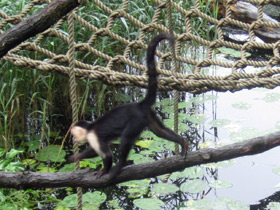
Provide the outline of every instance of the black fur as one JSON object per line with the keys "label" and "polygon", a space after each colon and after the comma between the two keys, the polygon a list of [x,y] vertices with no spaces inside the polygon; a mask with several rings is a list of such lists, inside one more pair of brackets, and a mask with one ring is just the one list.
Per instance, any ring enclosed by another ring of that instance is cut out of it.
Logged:
{"label": "black fur", "polygon": [[[101,176],[104,174],[109,172],[110,180],[118,174],[125,163],[128,154],[133,144],[136,137],[143,131],[145,127],[149,127],[156,135],[179,144],[182,146],[182,155],[186,156],[188,146],[187,141],[171,130],[165,127],[151,107],[156,102],[157,82],[157,75],[155,58],[154,58],[157,45],[162,39],[167,39],[174,43],[174,39],[168,34],[163,33],[156,36],[152,39],[148,47],[147,52],[148,82],[148,91],[144,99],[138,103],[131,103],[122,105],[115,108],[94,122],[81,121],[74,125],[84,128],[89,132],[94,131],[98,137],[98,141],[102,152],[106,154],[104,159],[103,157],[104,169],[98,172],[97,176]],[[121,137],[120,148],[119,147],[120,155],[120,159],[115,168],[111,169],[112,163],[112,153],[108,145],[108,142],[118,137]],[[72,156],[72,160],[77,159],[81,160],[86,157],[93,157],[98,155],[92,148],[89,148],[76,156]]]}

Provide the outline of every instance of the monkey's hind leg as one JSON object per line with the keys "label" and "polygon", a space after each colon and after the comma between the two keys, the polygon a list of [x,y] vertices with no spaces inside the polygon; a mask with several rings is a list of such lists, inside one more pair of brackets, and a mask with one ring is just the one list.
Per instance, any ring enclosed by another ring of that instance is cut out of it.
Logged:
{"label": "monkey's hind leg", "polygon": [[149,127],[153,133],[155,133],[158,137],[163,138],[172,142],[180,144],[182,148],[181,154],[185,159],[187,154],[188,148],[188,141],[183,138],[170,129],[166,127],[156,115],[157,114],[153,111],[152,110],[149,114]]}

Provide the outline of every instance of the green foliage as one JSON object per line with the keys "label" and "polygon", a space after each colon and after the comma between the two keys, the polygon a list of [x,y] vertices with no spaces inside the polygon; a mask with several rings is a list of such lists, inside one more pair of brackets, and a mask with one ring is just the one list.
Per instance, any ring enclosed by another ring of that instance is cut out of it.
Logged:
{"label": "green foliage", "polygon": [[[235,50],[231,48],[230,48],[223,47],[219,48],[219,51],[223,54],[231,56],[237,58],[241,58],[241,54],[242,55],[240,51]],[[247,52],[245,53],[245,57],[247,57],[251,56],[251,54]]]}
{"label": "green foliage", "polygon": [[20,161],[19,163],[20,159],[21,158],[15,157],[19,154],[23,152],[23,151],[12,149],[8,152],[6,153],[4,149],[2,148],[0,148],[0,170],[3,171],[15,172],[19,171],[23,171],[25,168],[25,167]]}
{"label": "green foliage", "polygon": [[60,151],[60,147],[62,146],[56,145],[49,145],[51,146],[47,146],[42,149],[41,150],[40,152],[35,155],[35,157],[37,160],[46,162],[47,161],[57,162],[61,162],[65,161],[66,152],[63,150]]}
{"label": "green foliage", "polygon": [[[64,164],[66,152],[58,147],[56,140],[62,138],[59,133],[53,134],[53,131],[62,130],[63,136],[71,121],[71,113],[69,101],[69,91],[68,78],[54,73],[50,74],[32,69],[18,68],[7,62],[0,61],[1,66],[0,79],[0,145],[7,150],[0,149],[0,170],[15,172],[24,170],[26,166],[37,172],[70,171],[74,170],[75,164]],[[168,194],[175,194],[179,191],[198,197],[203,197],[205,192],[210,189],[223,189],[231,187],[231,183],[219,180],[209,182],[207,171],[233,166],[237,161],[225,161],[221,162],[188,168],[182,171],[173,173],[169,179],[177,184],[161,183],[160,178],[140,180],[123,183],[118,185],[120,191],[108,193],[108,207],[117,209],[121,208],[118,201],[112,199],[120,195],[131,199],[128,202],[133,200],[134,208],[149,209],[161,209],[165,207],[163,201]],[[80,119],[92,116],[99,116],[114,105],[131,101],[131,97],[126,92],[98,81],[84,79],[77,81],[78,85],[77,89],[79,102],[78,106]],[[55,198],[55,193],[44,190],[26,190],[0,189],[0,204],[2,209],[38,209],[38,202],[44,198],[44,202],[57,203],[55,210],[74,209],[77,205],[77,194],[65,196],[62,202]],[[232,119],[211,119],[199,109],[205,103],[217,100],[217,96],[209,94],[194,97],[185,102],[179,102],[179,134],[190,132],[192,140],[200,126],[210,126],[214,128],[224,128],[232,123]],[[134,164],[154,161],[156,156],[163,156],[165,151],[174,151],[174,144],[158,137],[149,131],[145,131],[136,143],[137,149],[130,152],[129,160],[133,160]],[[188,209],[249,209],[247,205],[241,202],[230,199],[220,199],[214,202],[206,199],[189,200],[184,203]],[[110,15],[95,4],[89,3],[78,9],[79,15],[98,28],[105,27]],[[151,23],[154,14],[155,2],[147,0],[142,1],[130,1],[127,10],[131,15],[140,21]],[[91,43],[94,48],[110,55],[123,54],[125,49],[122,43],[105,35],[98,37],[95,43]],[[124,16],[113,23],[110,29],[115,33],[127,39],[134,39],[139,37],[139,26],[131,23]],[[216,37],[217,30],[215,26],[205,20],[194,15],[191,19],[191,25],[193,32],[203,38],[212,39]],[[96,191],[83,194],[83,209],[99,209],[107,200],[107,194]],[[165,118],[164,122],[167,127],[174,129],[174,100],[164,99],[156,105]],[[31,1],[1,0],[0,5],[1,10],[9,15],[19,14]],[[59,38],[46,38],[40,45],[57,54],[66,54],[68,48],[67,44]],[[241,141],[263,134],[260,130],[252,128],[242,128],[241,130],[230,132],[230,139],[234,141]],[[104,66],[106,62],[92,53],[84,52],[78,52],[76,55],[77,59],[83,61]],[[86,27],[75,24],[75,39],[85,43],[92,35],[92,31]],[[185,17],[175,11],[173,15],[175,33],[185,30]],[[102,162],[101,157],[81,161],[79,166],[96,169]],[[213,17],[217,17],[218,9],[209,10],[209,2],[199,1],[201,10]],[[279,93],[267,93],[262,99],[267,103],[279,102],[280,98]],[[220,53],[237,58],[241,57],[241,52],[226,48],[220,48]],[[119,0],[101,2],[111,9],[120,9],[123,1]],[[242,102],[231,104],[236,111],[251,109],[253,105]],[[194,8],[194,0],[183,1],[175,0],[177,4],[189,9]],[[27,57],[41,59],[49,59],[42,55],[37,53],[22,51]],[[63,24],[59,32],[68,37],[68,24]],[[36,5],[28,14],[33,14],[46,5]],[[279,208],[279,203],[273,202],[266,207],[273,210]],[[166,13],[164,9],[159,15],[167,22]],[[279,176],[279,167],[274,167],[273,172]],[[137,59],[142,60],[144,54],[139,53]],[[8,24],[3,30],[9,28],[12,24]],[[120,70],[125,69],[120,64]],[[153,196],[157,198],[143,198]],[[9,149],[18,147],[22,149]],[[280,130],[280,125],[275,126]],[[251,55],[246,53],[246,57]]]}
{"label": "green foliage", "polygon": [[[104,202],[105,202],[107,198],[106,194],[98,191],[94,191],[96,192],[88,192],[84,194],[83,194],[82,198],[83,204],[83,209],[96,209],[98,210],[100,205]],[[55,209],[56,210],[71,208],[76,208],[78,203],[78,201],[77,194],[71,194],[73,195],[66,196],[62,201],[58,202],[58,203]]]}
{"label": "green foliage", "polygon": [[128,193],[128,197],[131,198],[137,198],[142,196],[148,194],[149,190],[150,181],[149,179],[145,179],[143,180],[135,180],[121,183],[119,186],[124,186],[129,188],[126,189],[126,193]]}

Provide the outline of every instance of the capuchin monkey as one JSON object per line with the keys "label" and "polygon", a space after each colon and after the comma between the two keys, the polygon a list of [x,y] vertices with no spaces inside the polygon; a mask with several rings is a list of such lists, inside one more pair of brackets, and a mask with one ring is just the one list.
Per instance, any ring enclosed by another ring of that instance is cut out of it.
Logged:
{"label": "capuchin monkey", "polygon": [[[157,82],[157,75],[155,57],[156,48],[159,42],[164,39],[168,39],[172,43],[174,43],[174,38],[168,34],[163,33],[154,37],[149,44],[147,51],[148,84],[148,90],[146,95],[142,102],[125,104],[117,107],[113,109],[102,117],[93,122],[84,121],[80,121],[73,126],[71,130],[75,142],[80,143],[84,143],[88,142],[90,146],[86,149],[77,155],[72,155],[69,159],[70,162],[93,157],[99,156],[102,158],[104,166],[103,170],[97,171],[96,177],[98,178],[105,174],[109,173],[109,179],[115,178],[119,173],[124,165],[130,150],[133,145],[136,138],[140,135],[144,128],[148,127],[157,136],[179,144],[180,144],[182,148],[181,154],[185,159],[188,148],[188,144],[186,140],[165,126],[157,116],[151,107],[156,102]],[[119,137],[121,137],[119,148],[120,156],[119,162],[111,170],[113,158],[111,150],[108,144],[111,141]]]}

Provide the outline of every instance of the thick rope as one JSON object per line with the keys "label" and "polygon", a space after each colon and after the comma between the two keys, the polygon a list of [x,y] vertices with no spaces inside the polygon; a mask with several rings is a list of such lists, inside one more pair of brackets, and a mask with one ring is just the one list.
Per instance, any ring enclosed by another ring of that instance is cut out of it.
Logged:
{"label": "thick rope", "polygon": [[[179,95],[179,91],[175,90],[173,91],[174,95],[174,132],[178,133],[178,111]],[[167,12],[167,16],[169,32],[174,38],[173,22],[172,17],[172,13],[171,0],[167,0],[166,3]],[[179,66],[177,62],[176,61],[176,57],[175,42],[171,47],[172,66],[172,71],[175,72],[179,72]],[[175,144],[175,154],[179,154],[179,148],[178,144]],[[171,174],[167,174],[163,179],[163,182],[167,182]]]}
{"label": "thick rope", "polygon": [[[280,22],[266,22],[263,13],[263,6],[269,2],[262,1],[255,4],[256,0],[247,0],[258,6],[258,19],[250,24],[239,21],[234,19],[234,11],[230,8],[236,4],[234,0],[223,1],[226,6],[226,13],[224,18],[218,20],[202,12],[200,8],[200,1],[196,0],[193,8],[183,8],[178,4],[172,1],[172,9],[174,9],[176,14],[181,14],[184,19],[184,26],[174,34],[176,38],[176,60],[183,66],[189,65],[194,71],[187,74],[158,68],[158,72],[162,75],[159,79],[159,89],[164,90],[180,90],[196,93],[206,92],[210,90],[214,90],[223,92],[229,90],[233,92],[243,89],[250,89],[256,87],[274,88],[280,84],[280,72],[279,63],[280,57],[279,52],[279,44],[275,43],[260,43],[255,41],[255,34],[261,26],[279,28]],[[87,41],[76,43],[75,48],[77,52],[83,53],[87,52],[97,58],[96,60],[101,60],[104,65],[94,64],[86,59],[75,60],[75,73],[77,77],[85,77],[92,79],[101,80],[107,84],[113,85],[146,87],[146,78],[144,74],[146,67],[133,59],[129,55],[139,48],[145,49],[145,40],[149,33],[156,31],[168,32],[170,30],[163,23],[161,15],[167,4],[159,0],[153,0],[157,7],[151,22],[146,22],[136,18],[134,14],[130,13],[126,8],[130,6],[129,1],[124,1],[121,8],[117,10],[113,10],[110,6],[106,5],[99,0],[91,0],[87,4],[96,4],[108,18],[104,23],[103,26],[99,26],[83,18],[81,14],[74,13],[74,19],[87,30],[92,31],[92,35]],[[62,73],[68,73],[70,67],[63,65],[68,62],[67,56],[59,53],[55,49],[51,50],[45,47],[46,37],[54,37],[65,43],[69,43],[69,37],[60,29],[63,19],[53,27],[38,35],[36,39],[31,39],[22,43],[8,53],[2,60],[10,62],[17,66],[29,68],[34,68],[44,71],[58,71]],[[234,25],[239,28],[243,28],[248,31],[250,37],[250,41],[243,44],[239,44],[224,40],[223,28],[230,24]],[[201,18],[217,28],[218,38],[213,40],[206,40],[199,36],[192,28],[193,19]],[[0,10],[0,17],[4,19],[0,24],[0,33],[2,33],[7,24],[15,24],[24,19],[32,6],[50,1],[44,1],[34,0],[17,16],[9,16]],[[114,30],[114,27],[122,17],[126,22],[140,29],[140,35],[138,40],[130,39],[122,36]],[[240,51],[243,55],[234,61],[230,62],[221,60],[213,59],[213,52],[222,46]],[[208,55],[206,58],[192,58],[181,53],[190,42],[195,42],[208,49]],[[120,45],[125,46],[125,51],[117,50],[116,55],[100,50],[94,46],[99,43],[102,37],[107,37]],[[253,59],[247,59],[246,54],[249,50],[255,48],[270,49],[274,51],[273,57],[261,60]],[[200,70],[205,67],[225,67],[233,72],[222,76],[215,76],[203,74]],[[115,64],[122,64],[130,68],[136,69],[137,72],[129,74],[117,71]],[[35,51],[40,55],[35,58],[22,56],[21,50],[28,51]],[[264,68],[254,73],[246,73],[239,71],[248,66],[256,68],[261,67]],[[159,57],[164,56],[159,52]]]}
{"label": "thick rope", "polygon": [[[78,122],[78,117],[77,100],[76,85],[74,67],[75,69],[75,59],[74,52],[75,54],[74,35],[74,23],[73,12],[71,12],[68,17],[69,27],[69,49],[68,53],[70,72],[69,71],[70,81],[70,95],[71,99],[72,115],[72,123],[74,124]],[[82,188],[78,186],[77,190],[78,200],[78,210],[82,210]],[[76,156],[79,152],[78,144],[77,143],[73,141],[74,149],[74,153]],[[79,161],[77,161],[76,164],[76,170],[80,169],[79,165]]]}

